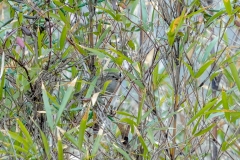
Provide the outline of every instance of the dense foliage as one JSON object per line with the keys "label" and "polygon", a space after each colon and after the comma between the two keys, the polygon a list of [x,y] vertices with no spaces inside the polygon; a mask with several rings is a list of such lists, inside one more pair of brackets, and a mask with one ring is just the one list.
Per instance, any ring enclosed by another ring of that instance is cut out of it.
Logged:
{"label": "dense foliage", "polygon": [[22,0],[0,0],[1,15],[0,28],[0,52],[1,56],[0,83],[0,101],[1,107],[0,120],[0,153],[3,159],[66,159],[184,159],[236,159],[240,156],[239,133],[239,122],[240,112],[239,100],[240,89],[239,66],[240,5],[237,0],[218,0],[214,1],[186,0],[119,0],[70,0],[66,1],[60,0],[47,1],[39,0],[32,1]]}

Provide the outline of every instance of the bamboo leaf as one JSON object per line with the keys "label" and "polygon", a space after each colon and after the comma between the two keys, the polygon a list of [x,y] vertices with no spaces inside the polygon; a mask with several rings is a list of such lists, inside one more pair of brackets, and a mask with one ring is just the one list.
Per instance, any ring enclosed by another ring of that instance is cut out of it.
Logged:
{"label": "bamboo leaf", "polygon": [[99,48],[103,41],[106,37],[106,35],[110,32],[111,28],[112,27],[108,27],[103,33],[97,42],[94,48],[97,48],[95,49]]}
{"label": "bamboo leaf", "polygon": [[[233,62],[231,58],[229,61],[229,65],[233,78],[235,81],[239,91],[240,91],[240,80],[238,74],[238,72],[236,66]],[[227,57],[229,57],[228,55]]]}
{"label": "bamboo leaf", "polygon": [[101,139],[103,135],[103,131],[105,127],[104,123],[101,128],[99,130],[96,138],[95,139],[94,146],[93,144],[92,156],[95,157],[98,149],[99,148]]}
{"label": "bamboo leaf", "polygon": [[207,71],[205,70],[216,60],[211,60],[207,61],[205,64],[204,63],[195,75],[195,76],[193,77],[198,78],[205,72],[203,71]]}
{"label": "bamboo leaf", "polygon": [[78,147],[79,146],[77,141],[70,133],[66,132],[65,131],[64,135],[68,141],[72,143],[75,147]]}
{"label": "bamboo leaf", "polygon": [[60,39],[60,50],[62,50],[64,48],[67,35],[67,26],[65,25],[62,30],[61,36]]}
{"label": "bamboo leaf", "polygon": [[195,119],[199,117],[204,115],[205,111],[209,110],[217,101],[219,99],[214,98],[216,99],[213,99],[209,102],[199,111],[195,114],[196,115],[192,117],[189,121],[187,125],[191,124]]}
{"label": "bamboo leaf", "polygon": [[118,56],[123,58],[123,60],[125,60],[129,62],[131,65],[133,62],[130,58],[126,56],[121,52],[113,48],[110,48],[110,50],[118,55]]}
{"label": "bamboo leaf", "polygon": [[24,146],[25,150],[29,150],[31,146],[29,144],[27,140],[22,137],[18,134],[14,132],[8,131],[8,132],[12,139],[13,139],[19,142]]}
{"label": "bamboo leaf", "polygon": [[185,11],[186,13],[186,8],[184,8],[180,16],[173,20],[171,23],[167,33],[169,45],[172,46],[174,42],[176,36],[184,21]]}
{"label": "bamboo leaf", "polygon": [[64,95],[61,105],[57,114],[56,123],[55,122],[56,126],[58,122],[59,121],[62,114],[68,102],[68,101],[74,90],[77,79],[77,76],[73,81],[69,83],[68,88]]}
{"label": "bamboo leaf", "polygon": [[51,159],[50,150],[49,144],[47,139],[44,133],[40,130],[40,133],[44,148],[44,150],[47,156],[48,160],[50,160]]}
{"label": "bamboo leaf", "polygon": [[5,26],[12,22],[14,19],[15,18],[12,18],[10,19],[0,26],[0,29]]}
{"label": "bamboo leaf", "polygon": [[199,118],[192,131],[193,136],[194,135],[199,125],[201,118]]}
{"label": "bamboo leaf", "polygon": [[206,133],[207,132],[208,132],[215,126],[217,125],[215,123],[211,125],[204,129],[203,129],[194,135],[195,137],[200,136]]}
{"label": "bamboo leaf", "polygon": [[224,5],[226,9],[226,11],[228,14],[229,15],[233,14],[232,13],[232,8],[230,0],[223,0]]}
{"label": "bamboo leaf", "polygon": [[98,77],[97,75],[91,83],[86,95],[85,98],[90,98],[95,88],[98,78]]}
{"label": "bamboo leaf", "polygon": [[122,115],[129,116],[133,118],[137,118],[135,116],[127,112],[123,111],[116,111],[116,113]]}
{"label": "bamboo leaf", "polygon": [[129,47],[133,50],[135,50],[136,46],[135,48],[135,43],[131,40],[130,39],[127,43]]}
{"label": "bamboo leaf", "polygon": [[224,13],[225,13],[225,10],[222,10],[220,11],[214,15],[210,18],[209,19],[205,25],[205,27],[208,27],[213,21],[219,17]]}
{"label": "bamboo leaf", "polygon": [[134,133],[134,126],[137,126],[137,123],[132,120],[128,118],[123,118],[118,122],[124,122],[130,125],[131,129],[131,133]]}
{"label": "bamboo leaf", "polygon": [[2,100],[3,96],[3,91],[5,83],[5,70],[4,68],[3,73],[1,78],[0,89],[0,100]]}
{"label": "bamboo leaf", "polygon": [[79,131],[78,140],[78,147],[81,151],[82,148],[82,146],[84,139],[84,138],[86,127],[87,122],[90,108],[88,107],[80,123]]}
{"label": "bamboo leaf", "polygon": [[204,52],[202,60],[202,63],[206,61],[208,59],[211,52],[214,48],[216,46],[216,42],[217,43],[219,38],[217,37],[213,39],[206,48],[205,52]]}
{"label": "bamboo leaf", "polygon": [[62,8],[66,11],[73,13],[75,13],[75,10],[71,8],[66,5],[65,5],[59,1],[55,0],[52,1],[60,8]]}
{"label": "bamboo leaf", "polygon": [[145,5],[146,1],[144,0],[140,0],[141,10],[141,14],[143,26],[144,30],[148,30],[148,26],[147,21],[148,15],[146,7],[146,3]]}
{"label": "bamboo leaf", "polygon": [[46,113],[47,118],[47,122],[51,130],[53,131],[54,126],[52,117],[52,113],[51,108],[47,94],[47,92],[43,83],[42,84],[42,91],[44,106]]}
{"label": "bamboo leaf", "polygon": [[29,144],[30,146],[31,144],[31,146],[37,154],[36,148],[34,146],[33,140],[26,128],[23,124],[18,118],[17,120],[17,124],[18,122],[19,127],[24,134]]}
{"label": "bamboo leaf", "polygon": [[187,15],[186,18],[190,18],[193,17],[193,16],[198,14],[201,13],[206,10],[206,8],[202,8],[200,9],[199,9],[195,12],[193,12]]}
{"label": "bamboo leaf", "polygon": [[234,135],[230,136],[230,138],[229,138],[225,141],[223,142],[221,150],[224,151],[225,151],[235,143],[240,137],[239,133],[236,137],[235,133]]}
{"label": "bamboo leaf", "polygon": [[124,159],[130,160],[131,160],[131,159],[127,153],[115,144],[113,144],[113,147],[120,153],[126,158]]}
{"label": "bamboo leaf", "polygon": [[59,139],[57,143],[58,155],[58,160],[64,160],[63,150],[62,141],[60,140]]}
{"label": "bamboo leaf", "polygon": [[144,150],[143,156],[146,158],[148,155],[147,156],[148,152],[148,149],[146,144],[143,138],[138,130],[136,126],[135,125],[135,129],[139,140],[142,145],[142,146]]}
{"label": "bamboo leaf", "polygon": [[[228,101],[227,95],[225,91],[222,91],[222,100],[223,108],[227,110],[229,110]],[[225,116],[228,121],[229,123],[230,121],[230,113],[227,113],[226,111]]]}
{"label": "bamboo leaf", "polygon": [[191,76],[194,77],[194,72],[192,68],[192,66],[191,66],[185,62],[183,62],[184,64],[187,68]]}
{"label": "bamboo leaf", "polygon": [[[101,50],[97,49],[88,48],[89,47],[81,46],[83,48],[91,52],[90,53],[87,53],[91,55],[95,55],[98,56],[99,58],[105,58],[106,56],[103,52],[101,52]],[[108,55],[107,56],[108,56]]]}
{"label": "bamboo leaf", "polygon": [[144,103],[146,95],[146,91],[144,90],[142,90],[143,94],[142,97],[138,110],[137,124],[138,126],[141,122],[142,118],[142,110]]}

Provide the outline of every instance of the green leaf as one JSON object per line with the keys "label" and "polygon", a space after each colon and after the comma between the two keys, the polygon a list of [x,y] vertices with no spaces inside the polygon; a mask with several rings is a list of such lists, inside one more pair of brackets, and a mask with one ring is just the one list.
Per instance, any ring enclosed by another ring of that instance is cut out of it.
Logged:
{"label": "green leaf", "polygon": [[104,93],[106,90],[108,86],[112,81],[113,80],[107,80],[104,84],[102,89],[101,92],[102,93]]}
{"label": "green leaf", "polygon": [[122,115],[129,116],[133,118],[137,118],[135,116],[127,112],[123,111],[116,111],[116,113]]}
{"label": "green leaf", "polygon": [[229,15],[233,14],[232,13],[232,8],[230,0],[223,0],[224,5],[226,9],[226,11],[228,14]]}
{"label": "green leaf", "polygon": [[5,69],[4,69],[2,74],[0,86],[0,100],[2,100],[3,96],[3,91],[5,90],[3,90],[5,83]]}
{"label": "green leaf", "polygon": [[107,34],[110,32],[111,28],[110,25],[104,32],[99,39],[96,44],[94,48],[97,48],[95,49],[99,48],[99,47],[102,43],[104,39],[105,39]]}
{"label": "green leaf", "polygon": [[226,77],[229,82],[229,83],[233,83],[234,81],[234,79],[229,71],[225,68],[223,68],[223,72],[225,77]]}
{"label": "green leaf", "polygon": [[57,143],[58,155],[58,160],[64,160],[63,150],[62,141],[60,140],[59,139]]}
{"label": "green leaf", "polygon": [[229,137],[226,141],[223,142],[221,150],[224,151],[225,151],[235,143],[236,143],[236,142],[240,137],[240,135],[235,136],[237,135],[235,134],[231,136],[230,135],[230,139]]}
{"label": "green leaf", "polygon": [[209,109],[219,100],[215,98],[213,99],[204,106],[201,110],[196,113],[196,115],[191,118],[187,124],[188,126],[190,124],[197,118],[204,115],[205,111],[209,110]]}
{"label": "green leaf", "polygon": [[135,50],[136,46],[135,48],[135,43],[131,40],[130,39],[127,43],[129,47],[133,50]]}
{"label": "green leaf", "polygon": [[0,26],[0,29],[5,26],[12,22],[14,18],[12,18],[10,19]]}
{"label": "green leaf", "polygon": [[75,10],[71,8],[66,5],[62,4],[60,1],[54,0],[53,1],[59,8],[63,8],[63,10],[73,13],[75,13]]}
{"label": "green leaf", "polygon": [[135,129],[139,140],[142,145],[142,146],[144,150],[144,151],[143,155],[146,159],[148,155],[147,156],[148,152],[148,149],[146,144],[143,138],[138,130],[136,126],[135,125]]}
{"label": "green leaf", "polygon": [[236,66],[233,62],[231,58],[229,61],[229,65],[233,78],[235,81],[239,91],[240,91],[240,80],[238,74],[238,72]]}
{"label": "green leaf", "polygon": [[91,55],[95,55],[99,57],[100,58],[104,58],[107,56],[101,51],[103,50],[89,48],[84,46],[80,46],[83,48],[91,52],[92,53],[88,53]]}
{"label": "green leaf", "polygon": [[52,113],[51,108],[47,94],[47,92],[43,83],[42,84],[42,91],[44,106],[46,113],[47,118],[47,122],[51,130],[53,131],[54,123],[53,125]]}
{"label": "green leaf", "polygon": [[58,122],[59,121],[62,114],[68,102],[68,101],[72,94],[74,90],[77,79],[77,76],[73,81],[69,83],[68,88],[64,95],[61,105],[57,114],[56,123],[55,122],[56,126]]}
{"label": "green leaf", "polygon": [[85,51],[82,47],[82,46],[78,44],[79,42],[79,41],[72,37],[71,37],[74,42],[75,46],[74,46],[78,51],[79,53],[85,56],[87,55]]}
{"label": "green leaf", "polygon": [[144,89],[145,88],[143,84],[140,80],[135,80],[137,79],[133,80],[136,85],[138,85],[138,87],[141,87],[139,88]]}
{"label": "green leaf", "polygon": [[[222,104],[224,109],[229,110],[228,102],[228,98],[226,92],[224,91],[222,91]],[[229,123],[230,121],[230,113],[226,112],[225,115],[225,116]]]}
{"label": "green leaf", "polygon": [[138,5],[140,0],[136,0],[132,1],[129,1],[129,6],[128,4],[131,15],[133,15],[135,10]]}
{"label": "green leaf", "polygon": [[195,76],[193,77],[198,78],[205,72],[203,71],[207,71],[205,70],[216,60],[211,60],[207,61],[205,64],[204,63],[195,75]]}
{"label": "green leaf", "polygon": [[35,153],[36,155],[37,151],[33,142],[33,140],[26,128],[23,124],[18,118],[17,120],[17,124],[18,122],[19,127],[24,134],[28,142],[28,143],[31,147],[31,148]]}
{"label": "green leaf", "polygon": [[215,122],[214,124],[211,125],[204,129],[203,129],[194,135],[195,137],[200,136],[211,130],[214,126],[216,126]]}
{"label": "green leaf", "polygon": [[218,41],[218,37],[217,37],[213,39],[206,48],[206,49],[203,55],[202,62],[202,63],[206,61],[209,57],[209,55],[213,49],[216,45],[216,44]]}
{"label": "green leaf", "polygon": [[61,36],[60,39],[60,50],[62,50],[64,48],[67,35],[67,26],[65,25],[62,30]]}
{"label": "green leaf", "polygon": [[71,52],[72,50],[73,52],[73,47],[72,46],[68,46],[67,50],[66,48],[62,55],[62,59],[64,59],[68,57],[68,56]]}
{"label": "green leaf", "polygon": [[49,93],[47,91],[47,96],[53,104],[53,105],[59,109],[60,108],[60,104],[57,102],[57,98]]}
{"label": "green leaf", "polygon": [[155,144],[154,136],[153,131],[153,130],[150,126],[147,130],[147,136],[149,139],[151,143],[151,144]]}
{"label": "green leaf", "polygon": [[84,115],[80,123],[79,131],[78,140],[78,147],[81,151],[82,148],[82,146],[84,139],[84,138],[86,127],[87,122],[90,109],[89,107],[88,107],[85,113],[84,114]]}
{"label": "green leaf", "polygon": [[211,81],[216,77],[223,71],[219,70],[214,72],[213,72],[210,77],[210,81]]}
{"label": "green leaf", "polygon": [[59,15],[58,17],[58,15],[51,12],[49,12],[50,17],[51,17],[59,21],[63,20],[61,19]]}
{"label": "green leaf", "polygon": [[191,76],[194,77],[194,72],[192,68],[192,66],[191,66],[185,62],[183,62],[184,64],[187,68]]}
{"label": "green leaf", "polygon": [[65,131],[64,135],[69,142],[72,142],[70,143],[76,147],[80,146],[78,144],[78,142],[70,133],[66,132]]}
{"label": "green leaf", "polygon": [[186,18],[190,18],[193,17],[193,16],[198,14],[201,13],[206,10],[206,8],[203,8],[199,9],[195,12],[190,12],[192,13],[188,14]]}
{"label": "green leaf", "polygon": [[199,118],[192,131],[192,135],[194,135],[199,125],[201,118]]}
{"label": "green leaf", "polygon": [[131,133],[134,133],[134,126],[137,126],[137,123],[132,120],[128,118],[123,118],[118,122],[124,122],[130,125],[131,129]]}
{"label": "green leaf", "polygon": [[128,61],[131,65],[133,62],[130,58],[126,56],[121,52],[113,48],[110,48],[110,50],[118,55],[118,57],[122,57],[124,61],[125,60]]}
{"label": "green leaf", "polygon": [[143,90],[142,92],[142,96],[141,101],[139,105],[138,111],[137,124],[138,126],[141,122],[142,118],[142,110],[144,103],[146,95],[146,91]]}
{"label": "green leaf", "polygon": [[144,89],[145,88],[142,82],[138,79],[132,74],[128,72],[126,73],[127,75],[130,79],[132,81],[142,89]]}
{"label": "green leaf", "polygon": [[230,116],[231,114],[231,121],[232,123],[236,123],[236,120],[239,120],[240,114],[240,112],[231,112]]}
{"label": "green leaf", "polygon": [[38,45],[38,55],[41,56],[42,54],[42,41],[44,34],[42,33],[40,33],[39,27],[37,31]]}
{"label": "green leaf", "polygon": [[44,150],[47,156],[47,159],[50,160],[51,159],[50,150],[49,144],[47,139],[43,132],[40,130],[40,133],[44,148]]}
{"label": "green leaf", "polygon": [[[22,146],[13,145],[13,147],[18,153],[21,152],[27,155],[28,153],[29,155],[29,150],[27,150],[21,147]],[[6,143],[2,143],[6,146],[10,146],[12,144]]]}
{"label": "green leaf", "polygon": [[106,9],[102,7],[98,6],[94,6],[100,10],[102,10],[110,15],[114,20],[119,21],[119,19],[114,15],[116,15],[113,10]]}
{"label": "green leaf", "polygon": [[31,46],[26,43],[25,44],[26,48],[27,46],[28,51],[30,51],[33,55],[34,52],[32,46]]}
{"label": "green leaf", "polygon": [[123,155],[125,159],[130,160],[131,160],[131,159],[127,153],[115,144],[113,144],[113,146],[119,153]]}
{"label": "green leaf", "polygon": [[69,29],[70,27],[70,25],[67,20],[66,13],[65,15],[64,10],[58,10],[58,13],[61,19],[65,24],[66,25],[67,25]]}
{"label": "green leaf", "polygon": [[95,139],[94,145],[93,146],[92,153],[91,153],[93,157],[95,157],[97,153],[98,149],[100,145],[100,142],[102,138],[103,134],[104,126],[102,126],[98,132],[97,137]]}
{"label": "green leaf", "polygon": [[18,134],[14,132],[8,131],[9,134],[11,138],[19,142],[24,146],[22,147],[26,150],[29,150],[31,146],[29,144],[27,140],[22,137]]}
{"label": "green leaf", "polygon": [[148,14],[146,7],[145,0],[140,0],[141,12],[142,21],[144,30],[148,30],[148,26],[147,22]]}
{"label": "green leaf", "polygon": [[22,25],[23,17],[23,13],[21,11],[18,15],[18,21],[20,25]]}
{"label": "green leaf", "polygon": [[212,15],[210,19],[209,17],[209,19],[205,25],[206,28],[216,19],[222,15],[224,12],[225,14],[225,10],[222,10],[220,11],[214,15],[213,16]]}
{"label": "green leaf", "polygon": [[85,98],[90,98],[96,86],[97,81],[99,77],[97,75],[91,83],[86,95]]}
{"label": "green leaf", "polygon": [[148,108],[148,111],[144,113],[144,114],[141,119],[141,121],[145,120],[148,116],[149,118],[150,113],[153,113],[151,112],[155,109],[154,108],[150,108],[149,110]]}

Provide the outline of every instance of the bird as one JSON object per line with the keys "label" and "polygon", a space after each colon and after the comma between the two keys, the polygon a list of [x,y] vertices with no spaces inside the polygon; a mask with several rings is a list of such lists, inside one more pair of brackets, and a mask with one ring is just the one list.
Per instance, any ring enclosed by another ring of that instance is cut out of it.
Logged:
{"label": "bird", "polygon": [[96,84],[96,85],[98,89],[97,88],[98,92],[100,88],[101,90],[104,89],[104,87],[103,89],[105,83],[108,81],[109,81],[109,83],[105,91],[105,94],[109,95],[110,94],[114,93],[115,90],[118,85],[119,82],[121,78],[121,74],[113,72],[112,73],[108,73],[104,76],[101,76],[98,80]]}
{"label": "bird", "polygon": [[207,4],[210,5],[213,3],[213,0],[207,0]]}

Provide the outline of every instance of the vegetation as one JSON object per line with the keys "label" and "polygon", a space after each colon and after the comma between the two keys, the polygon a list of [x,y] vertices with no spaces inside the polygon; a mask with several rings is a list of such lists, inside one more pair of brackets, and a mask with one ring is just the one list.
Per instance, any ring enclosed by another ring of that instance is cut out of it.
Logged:
{"label": "vegetation", "polygon": [[[240,147],[239,142],[240,92],[239,64],[240,5],[237,0],[207,0],[203,1],[195,0],[179,0],[173,1],[161,0],[70,0],[66,1],[60,0],[47,1],[39,0],[32,1],[22,0],[0,0],[1,13],[0,30],[0,52],[1,56],[0,83],[0,104],[1,108],[0,119],[0,153],[2,159],[139,159],[237,159],[240,155]],[[112,85],[115,78],[110,79],[104,78],[111,73],[116,75],[122,73],[117,85]],[[110,93],[109,86],[116,86]]]}

